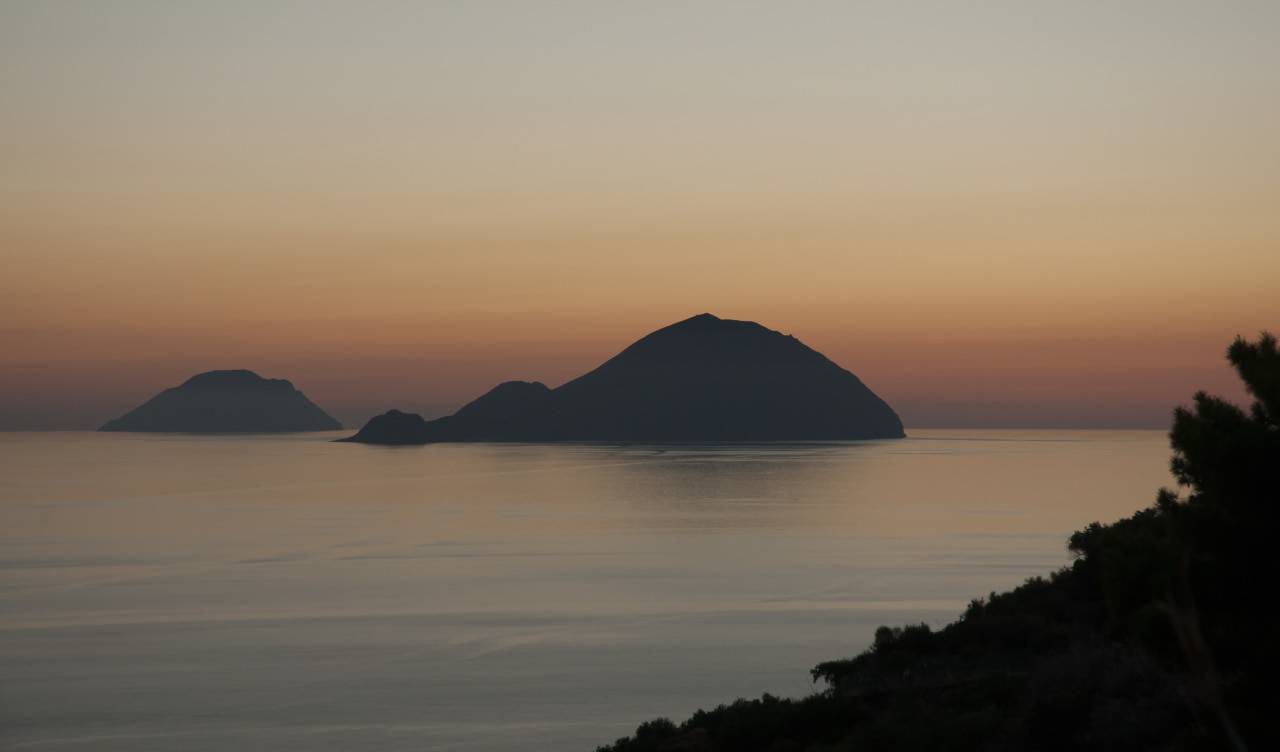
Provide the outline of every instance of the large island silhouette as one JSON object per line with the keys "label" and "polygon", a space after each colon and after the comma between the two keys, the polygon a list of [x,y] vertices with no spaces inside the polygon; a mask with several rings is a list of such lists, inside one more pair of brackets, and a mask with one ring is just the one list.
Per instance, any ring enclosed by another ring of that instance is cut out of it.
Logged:
{"label": "large island silhouette", "polygon": [[633,442],[838,440],[903,437],[903,426],[895,411],[851,373],[796,339],[753,322],[722,319],[706,312],[655,331],[590,372],[553,389],[539,382],[510,381],[501,384],[452,415],[427,422],[419,415],[393,410],[371,419],[358,433],[342,441],[393,445],[480,441],[610,441]]}
{"label": "large island silhouette", "polygon": [[287,380],[264,378],[249,370],[216,370],[195,375],[179,386],[167,389],[119,418],[108,421],[98,430],[128,432],[245,433],[290,432],[340,430],[343,426],[310,400]]}

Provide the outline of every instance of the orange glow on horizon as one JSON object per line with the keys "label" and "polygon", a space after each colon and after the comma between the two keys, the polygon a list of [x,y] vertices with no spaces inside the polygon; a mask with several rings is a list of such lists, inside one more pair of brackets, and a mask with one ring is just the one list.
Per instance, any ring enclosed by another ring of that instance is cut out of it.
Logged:
{"label": "orange glow on horizon", "polygon": [[560,383],[596,365],[646,332],[704,310],[790,332],[857,374],[915,425],[1164,425],[1171,408],[1201,387],[1241,398],[1221,356],[1232,337],[1280,327],[1280,97],[1280,50],[1257,32],[1280,23],[1277,10],[1169,9],[1159,20],[1071,7],[922,13],[898,6],[785,9],[704,6],[666,12],[508,7],[259,8],[252,24],[233,6],[86,9],[36,3],[0,9],[0,73],[6,89],[6,168],[0,176],[0,307],[0,428],[90,428],[199,370],[243,367],[290,380],[349,425],[392,406],[442,415],[507,378]]}

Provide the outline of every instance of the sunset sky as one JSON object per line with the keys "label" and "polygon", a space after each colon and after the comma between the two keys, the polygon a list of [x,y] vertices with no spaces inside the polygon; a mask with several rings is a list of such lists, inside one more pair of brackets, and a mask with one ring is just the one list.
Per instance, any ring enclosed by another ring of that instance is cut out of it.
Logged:
{"label": "sunset sky", "polygon": [[1280,327],[1280,3],[535,3],[3,2],[0,9],[0,429],[91,428],[200,370],[243,367],[291,381],[349,426],[391,407],[444,415],[503,379],[541,380],[553,386],[594,366],[646,332],[703,311],[758,322],[794,335],[855,373],[899,411],[908,426],[1165,426],[1170,409],[1200,387],[1239,397],[1222,355],[1232,337]]}

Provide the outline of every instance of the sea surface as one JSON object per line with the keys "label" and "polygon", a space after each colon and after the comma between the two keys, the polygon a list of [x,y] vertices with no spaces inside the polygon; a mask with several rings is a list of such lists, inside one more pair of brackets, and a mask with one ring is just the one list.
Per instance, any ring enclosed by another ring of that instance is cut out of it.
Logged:
{"label": "sea surface", "polygon": [[588,752],[656,716],[676,717],[741,696],[799,696],[814,690],[807,670],[818,661],[857,654],[879,624],[950,622],[971,599],[1067,564],[1066,535],[1093,520],[1113,520],[1148,504],[1169,479],[1167,439],[1156,431],[997,431],[916,429],[899,441],[732,446],[462,445],[392,448],[330,443],[335,434],[208,437],[79,433],[0,433],[0,748],[41,750],[439,750]]}

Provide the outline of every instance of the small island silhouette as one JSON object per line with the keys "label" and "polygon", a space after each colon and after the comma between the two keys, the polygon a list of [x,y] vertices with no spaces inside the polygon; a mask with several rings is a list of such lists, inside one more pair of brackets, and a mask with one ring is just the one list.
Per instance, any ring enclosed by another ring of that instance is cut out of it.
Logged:
{"label": "small island silhouette", "polygon": [[249,370],[215,370],[195,375],[179,386],[167,389],[121,417],[106,422],[99,430],[125,432],[239,433],[293,432],[339,430],[343,426],[310,400],[286,379],[266,379]]}
{"label": "small island silhouette", "polygon": [[354,435],[341,441],[394,445],[478,441],[762,441],[902,438],[903,426],[895,411],[851,373],[796,339],[753,322],[724,319],[703,313],[650,333],[592,371],[553,389],[539,382],[506,381],[452,415],[429,421],[415,414],[393,410],[373,418]]}

